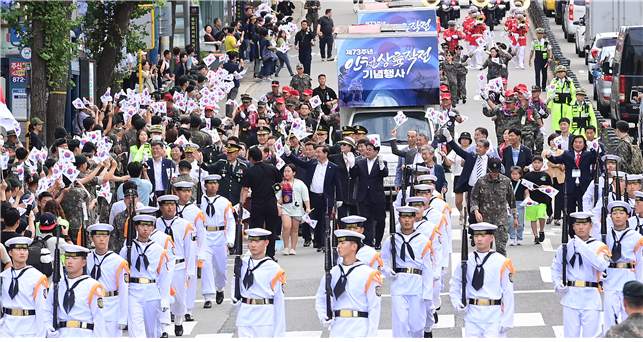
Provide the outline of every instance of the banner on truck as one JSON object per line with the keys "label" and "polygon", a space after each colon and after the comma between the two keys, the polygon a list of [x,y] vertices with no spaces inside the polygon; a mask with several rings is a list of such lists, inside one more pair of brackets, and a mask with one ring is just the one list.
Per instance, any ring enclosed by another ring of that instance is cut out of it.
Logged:
{"label": "banner on truck", "polygon": [[403,37],[399,38],[374,38],[338,39],[338,63],[339,107],[380,107],[419,106],[439,104],[439,75],[438,42],[437,37]]}
{"label": "banner on truck", "polygon": [[437,32],[437,27],[436,10],[428,10],[408,9],[410,10],[398,11],[392,11],[388,10],[378,11],[358,11],[358,24],[367,24],[371,25],[380,24],[408,24],[408,32],[426,32],[428,31]]}

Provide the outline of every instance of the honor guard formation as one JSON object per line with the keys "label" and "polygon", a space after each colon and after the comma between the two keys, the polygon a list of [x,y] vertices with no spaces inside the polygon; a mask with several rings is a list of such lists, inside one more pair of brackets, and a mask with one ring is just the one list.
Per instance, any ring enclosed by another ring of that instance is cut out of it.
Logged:
{"label": "honor guard formation", "polygon": [[[398,338],[600,338],[643,337],[643,159],[640,146],[643,91],[640,80],[643,51],[642,1],[517,0],[423,1],[355,0],[347,2],[263,0],[191,3],[189,28],[165,24],[187,4],[139,5],[136,16],[158,13],[164,38],[151,35],[153,48],[132,51],[146,26],[122,23],[134,10],[134,2],[88,2],[77,9],[64,2],[2,2],[3,27],[11,27],[12,46],[2,49],[7,92],[0,91],[0,338],[38,338]],[[74,62],[57,60],[62,51],[84,51]],[[61,18],[55,30],[70,33],[66,40],[52,34],[52,18]],[[56,85],[51,69],[72,82]],[[582,61],[564,56],[573,44]],[[186,47],[168,45],[189,40]],[[73,11],[76,22],[63,18]]]}

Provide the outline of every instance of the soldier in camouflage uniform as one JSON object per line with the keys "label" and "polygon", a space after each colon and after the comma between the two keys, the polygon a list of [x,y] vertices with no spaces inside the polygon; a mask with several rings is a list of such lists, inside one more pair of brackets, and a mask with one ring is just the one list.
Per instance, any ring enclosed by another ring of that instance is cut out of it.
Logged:
{"label": "soldier in camouflage uniform", "polygon": [[81,183],[69,184],[70,189],[68,193],[65,195],[60,204],[64,211],[69,223],[69,235],[75,242],[80,228],[80,227],[85,225],[83,207],[83,202],[89,214],[91,210],[91,203],[93,199],[89,193]]}
{"label": "soldier in camouflage uniform", "polygon": [[489,158],[487,163],[490,173],[479,178],[470,193],[470,213],[475,216],[477,222],[485,222],[493,224],[498,227],[494,232],[496,244],[496,251],[502,255],[507,256],[506,249],[506,245],[508,238],[508,227],[507,206],[508,203],[514,219],[513,226],[516,230],[518,226],[517,215],[517,208],[511,180],[507,177],[501,174],[501,163],[500,159],[494,158]]}
{"label": "soldier in camouflage uniform", "polygon": [[9,153],[12,158],[15,154],[16,149],[21,146],[16,133],[14,130],[8,130],[6,140],[3,146],[5,150]]}
{"label": "soldier in camouflage uniform", "polygon": [[455,59],[457,67],[457,83],[458,93],[463,104],[466,103],[467,94],[466,85],[466,75],[468,74],[468,70],[464,64],[468,60],[469,56],[465,54],[462,56],[460,55],[463,49],[462,45],[456,45],[455,50]]}
{"label": "soldier in camouflage uniform", "polygon": [[305,2],[304,9],[308,10],[307,11],[306,16],[306,20],[311,28],[313,28],[313,32],[316,30],[318,22],[319,16],[319,10],[321,7],[320,1],[316,0],[310,1],[310,0]]}
{"label": "soldier in camouflage uniform", "polygon": [[312,80],[310,76],[304,73],[304,67],[301,63],[296,66],[297,74],[292,77],[290,83],[290,87],[295,90],[297,90],[300,94],[300,99],[304,100],[303,99],[304,94],[303,93],[305,89],[312,89]]}
{"label": "soldier in camouflage uniform", "polygon": [[629,130],[629,124],[625,121],[621,120],[616,123],[616,132],[619,139],[618,143],[615,150],[614,154],[621,158],[621,162],[619,164],[618,162],[619,170],[630,174],[629,164],[630,165],[632,161],[632,150],[633,138],[628,134]]}
{"label": "soldier in camouflage uniform", "polygon": [[626,313],[628,314],[628,318],[624,321],[610,328],[605,335],[605,338],[639,338],[643,337],[643,283],[633,280],[624,284],[623,291],[623,295]]}
{"label": "soldier in camouflage uniform", "polygon": [[174,185],[178,182],[186,181],[195,184],[192,188],[192,193],[190,201],[192,203],[196,202],[198,180],[190,176],[190,173],[192,169],[192,164],[186,160],[181,160],[178,165],[179,171],[179,175],[171,180],[170,183],[172,194],[176,194],[176,189]]}
{"label": "soldier in camouflage uniform", "polygon": [[498,145],[500,145],[504,142],[503,133],[506,129],[520,127],[522,117],[526,115],[525,109],[517,105],[517,98],[513,96],[509,96],[505,98],[505,105],[503,109],[497,106],[489,99],[487,95],[482,94],[484,102],[482,102],[483,108],[483,115],[487,117],[495,118],[496,126],[496,133]]}
{"label": "soldier in camouflage uniform", "polygon": [[193,114],[190,116],[191,136],[191,141],[199,146],[203,150],[208,146],[212,144],[212,140],[209,134],[200,130],[201,118],[197,115]]}
{"label": "soldier in camouflage uniform", "polygon": [[445,60],[440,62],[440,69],[444,71],[449,83],[449,91],[452,95],[452,99],[456,105],[460,98],[458,86],[458,81],[459,73],[461,73],[462,68],[466,69],[462,64],[454,60],[454,53],[448,49],[445,53]]}
{"label": "soldier in camouflage uniform", "polygon": [[539,97],[541,90],[539,86],[532,86],[532,98],[526,98],[526,88],[522,88],[521,92],[516,92],[521,106],[527,114],[521,118],[522,132],[522,141],[521,143],[531,149],[534,156],[542,154],[544,138],[543,133],[545,132],[543,120],[543,115],[547,118],[546,105]]}

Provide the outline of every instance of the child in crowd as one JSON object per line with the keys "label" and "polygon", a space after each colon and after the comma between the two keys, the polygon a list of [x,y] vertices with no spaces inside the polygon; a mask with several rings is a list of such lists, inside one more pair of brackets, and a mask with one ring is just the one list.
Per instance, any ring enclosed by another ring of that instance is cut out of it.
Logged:
{"label": "child in crowd", "polygon": [[[547,208],[548,204],[551,199],[548,195],[534,187],[534,191],[527,191],[527,195],[535,202],[539,203],[538,205],[526,207],[525,220],[531,222],[531,226],[534,237],[534,245],[544,241],[545,236],[544,229],[547,216]],[[532,159],[532,163],[533,171],[527,173],[524,177],[525,180],[535,184],[535,186],[552,186],[552,181],[550,175],[543,171],[544,159],[540,156],[534,156]],[[540,223],[540,232],[538,232],[538,223]]]}
{"label": "child in crowd", "polygon": [[[518,213],[518,230],[514,229],[510,224],[509,231],[510,238],[509,245],[513,246],[517,243],[518,245],[522,245],[525,216],[525,208],[522,204],[528,191],[522,183],[523,170],[518,166],[511,166],[511,180],[516,201],[516,206]],[[513,222],[513,217],[509,216],[509,222]]]}

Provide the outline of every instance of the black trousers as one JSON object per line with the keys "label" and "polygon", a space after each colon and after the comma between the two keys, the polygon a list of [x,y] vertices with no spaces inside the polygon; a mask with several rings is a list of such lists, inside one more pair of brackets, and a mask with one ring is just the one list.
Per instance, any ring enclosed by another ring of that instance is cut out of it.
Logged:
{"label": "black trousers", "polygon": [[361,216],[367,219],[364,225],[364,237],[365,235],[364,244],[371,246],[380,246],[384,233],[386,210],[386,203],[372,203],[370,194],[367,192],[365,197],[365,201],[358,203]]}
{"label": "black trousers", "polygon": [[328,213],[329,217],[332,211],[332,207],[329,207],[325,200],[325,196],[310,192],[310,198],[311,206],[313,210],[311,214],[311,219],[318,221],[314,230],[314,243],[320,248],[325,246],[327,237],[326,232],[326,213]]}
{"label": "black trousers", "polygon": [[[555,196],[553,209],[553,216],[555,220],[558,220],[562,218],[562,214],[564,205],[563,199],[564,201],[564,193],[563,195],[564,187],[564,183],[557,183],[558,179],[559,178],[555,178],[555,181],[553,181],[553,187],[560,192]],[[548,212],[548,216],[552,214]]]}
{"label": "black trousers", "polygon": [[259,204],[255,202],[251,202],[250,221],[250,228],[262,228],[265,224],[265,229],[271,231],[272,233],[269,238],[269,243],[266,249],[266,255],[272,257],[275,255],[275,236],[281,232],[276,231],[278,226],[279,228],[280,220],[277,210],[277,204],[276,201],[273,203],[263,203]]}
{"label": "black trousers", "polygon": [[304,69],[304,73],[310,75],[310,73],[312,58],[311,50],[309,49],[305,50],[300,48],[299,53],[299,60],[302,65],[303,63]]}
{"label": "black trousers", "polygon": [[330,35],[323,35],[320,39],[320,50],[321,58],[331,58],[332,56],[332,52],[334,39],[332,34]]}
{"label": "black trousers", "polygon": [[535,79],[536,85],[540,85],[542,90],[546,89],[547,85],[547,68],[546,66],[548,62],[545,58],[545,60],[537,58],[535,58],[534,63],[535,75]]}

